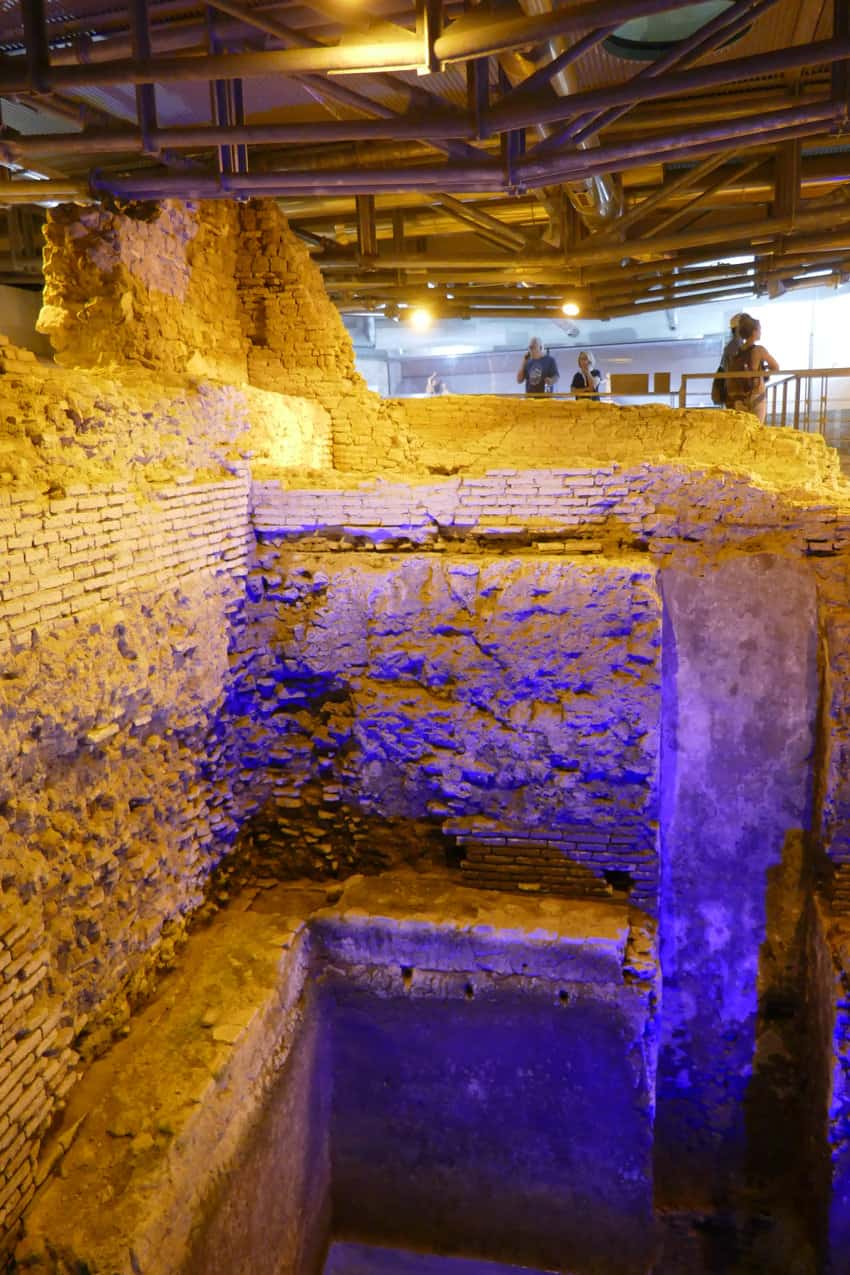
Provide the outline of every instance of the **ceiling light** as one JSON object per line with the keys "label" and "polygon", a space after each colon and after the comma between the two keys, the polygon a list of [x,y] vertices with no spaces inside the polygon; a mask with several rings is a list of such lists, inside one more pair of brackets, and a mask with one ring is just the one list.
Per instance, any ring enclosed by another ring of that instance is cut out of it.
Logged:
{"label": "ceiling light", "polygon": [[431,312],[425,307],[421,306],[417,306],[410,311],[408,317],[411,327],[415,330],[421,332],[427,331],[431,326],[433,319]]}
{"label": "ceiling light", "polygon": [[567,317],[577,317],[580,313],[580,307],[575,302],[567,301],[561,306],[563,314]]}

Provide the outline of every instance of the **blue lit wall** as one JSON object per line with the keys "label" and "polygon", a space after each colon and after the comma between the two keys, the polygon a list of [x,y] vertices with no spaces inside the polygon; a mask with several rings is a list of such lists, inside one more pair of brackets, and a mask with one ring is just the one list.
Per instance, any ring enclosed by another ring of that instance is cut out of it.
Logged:
{"label": "blue lit wall", "polygon": [[664,1013],[658,1092],[657,1183],[661,1198],[704,1204],[719,1203],[745,1178],[747,1143],[746,1106],[753,1083],[760,1034],[768,1025],[759,1018],[759,1005],[770,993],[771,949],[792,937],[781,933],[782,917],[769,914],[771,880],[811,819],[812,760],[818,701],[816,600],[813,580],[803,565],[767,552],[715,560],[700,571],[667,570],[662,580],[665,611],[662,806],[661,943]]}

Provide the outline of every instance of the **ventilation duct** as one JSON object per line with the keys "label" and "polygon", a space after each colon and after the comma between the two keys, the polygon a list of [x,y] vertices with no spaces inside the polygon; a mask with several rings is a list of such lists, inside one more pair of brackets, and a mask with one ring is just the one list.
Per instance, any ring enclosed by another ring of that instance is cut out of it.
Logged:
{"label": "ventilation duct", "polygon": [[[621,215],[623,204],[621,187],[613,175],[603,174],[564,183],[563,188],[572,205],[588,227],[594,229],[608,224]],[[546,42],[544,55],[533,63],[519,54],[507,54],[500,57],[502,67],[512,84],[521,82],[542,65],[554,60],[570,48],[570,44],[564,37],[553,37]],[[550,81],[552,87],[559,96],[566,97],[577,91],[578,85],[574,66],[568,66],[555,74]],[[518,0],[523,11],[528,17],[551,13],[553,8],[552,0]],[[592,149],[599,144],[595,137],[579,143],[579,149]],[[541,124],[536,130],[542,138],[548,135],[554,130]],[[557,217],[553,217],[554,210],[550,207],[548,211],[557,225]]]}

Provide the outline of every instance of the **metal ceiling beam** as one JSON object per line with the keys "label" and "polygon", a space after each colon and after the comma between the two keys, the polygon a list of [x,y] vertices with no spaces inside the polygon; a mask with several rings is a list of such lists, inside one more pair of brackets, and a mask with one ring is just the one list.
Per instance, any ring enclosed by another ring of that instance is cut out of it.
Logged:
{"label": "metal ceiling beam", "polygon": [[375,206],[374,195],[358,195],[356,199],[357,235],[358,251],[363,256],[374,256],[377,252],[377,240],[375,224]]}
{"label": "metal ceiling beam", "polygon": [[[343,72],[370,72],[391,68],[426,69],[427,57],[421,39],[396,26],[388,39],[346,41],[330,46],[220,55],[206,58],[157,56],[142,62],[131,58],[76,66],[49,67],[47,88],[65,89],[128,83],[176,83],[215,78],[249,78],[253,76]],[[591,3],[535,17],[520,17],[494,22],[488,14],[468,15],[453,24],[434,43],[434,54],[440,61],[463,60],[524,47],[552,35],[594,27],[644,14],[686,7],[692,0],[595,0]],[[850,38],[731,62],[724,78],[724,66],[704,68],[692,75],[718,77],[705,80],[706,84],[728,83],[732,79],[767,73],[767,68],[777,71],[850,57]],[[625,103],[615,90],[576,95],[577,107],[568,114]],[[28,92],[34,88],[28,68],[26,74],[10,69],[0,72],[0,93]],[[506,121],[506,127],[513,128],[564,119],[563,103],[559,102],[551,115]],[[659,87],[653,97],[681,91],[667,83],[683,77],[660,77],[651,83]],[[497,116],[492,125],[501,127]]]}
{"label": "metal ceiling beam", "polygon": [[[686,220],[695,213],[705,212],[705,198],[724,186],[728,179],[727,173],[722,175],[683,206],[671,212],[644,231],[644,237],[652,239],[665,230],[669,231],[674,226]],[[764,158],[758,157],[742,165],[737,171],[740,177],[753,171],[764,163]]]}
{"label": "metal ceiling beam", "polygon": [[592,30],[551,61],[540,67],[525,79],[514,86],[500,99],[499,106],[505,106],[511,103],[527,101],[529,95],[534,95],[555,77],[561,73],[602,42],[615,30],[617,23]]}
{"label": "metal ceiling beam", "polygon": [[[677,43],[670,52],[647,68],[642,79],[654,79],[668,69],[691,66],[709,53],[715,52],[744,31],[776,4],[778,0],[750,0],[738,7],[721,13],[711,22],[699,29],[690,38]],[[598,133],[600,129],[611,127],[634,107],[621,106],[605,111],[581,125],[577,120],[567,131],[577,143]]]}
{"label": "metal ceiling beam", "polygon": [[739,153],[735,150],[714,154],[701,164],[696,165],[675,179],[665,183],[653,194],[631,208],[618,219],[616,225],[594,236],[596,242],[608,241],[614,239],[621,241],[625,238],[625,231],[642,220],[646,215],[665,203],[673,196],[690,189],[718,168],[732,161]]}
{"label": "metal ceiling beam", "polygon": [[844,37],[737,59],[731,59],[682,72],[579,93],[553,102],[549,99],[535,100],[527,104],[493,105],[488,114],[487,126],[497,130],[553,123],[613,106],[633,106],[649,100],[689,93],[699,89],[718,87],[741,80],[774,74],[799,67],[850,60],[850,38]]}
{"label": "metal ceiling beam", "polygon": [[[296,77],[314,97],[321,101],[329,101],[347,105],[368,115],[385,119],[397,119],[399,114],[383,104],[331,79],[315,75],[305,75]],[[215,7],[231,16],[280,40],[288,47],[306,47],[315,48],[328,47],[325,43],[305,32],[301,32],[269,17],[258,9],[248,9],[232,0],[216,0]],[[428,92],[387,75],[374,77],[392,91],[406,91],[413,99],[433,105],[434,100]],[[346,15],[350,20],[354,17],[354,13]],[[419,39],[427,39],[427,33]]]}
{"label": "metal ceiling beam", "polygon": [[88,184],[84,181],[62,180],[54,179],[47,181],[15,179],[7,183],[0,184],[0,206],[6,206],[28,204],[32,205],[44,202],[86,200],[89,196]]}
{"label": "metal ceiling beam", "polygon": [[28,77],[33,89],[37,92],[43,92],[48,88],[49,66],[49,56],[45,0],[22,0],[23,22]]}
{"label": "metal ceiling beam", "polygon": [[[150,134],[151,143],[159,148],[194,149],[240,143],[254,145],[278,145],[372,141],[412,140],[430,144],[430,139],[439,140],[474,137],[473,127],[466,118],[443,116],[407,118],[391,114],[390,118],[363,120],[328,120],[299,124],[199,125],[153,129]],[[141,130],[124,128],[69,134],[45,134],[24,136],[1,143],[10,153],[30,159],[66,153],[76,155],[122,154],[142,150],[144,139]],[[424,134],[426,129],[430,136],[426,141]]]}
{"label": "metal ceiling beam", "polygon": [[[412,193],[379,196],[376,202],[379,237],[391,235],[391,212],[402,205],[405,209],[414,233],[419,235],[461,233],[462,225],[450,219],[433,206],[430,197]],[[725,163],[730,164],[740,153],[734,150],[715,154],[702,164],[688,168],[638,204],[634,204],[622,218],[625,230],[640,217],[660,206],[673,206],[700,190],[705,177]],[[339,196],[325,198],[297,197],[282,201],[282,210],[293,225],[322,232],[340,223],[347,224],[354,234],[350,197]],[[723,209],[734,203],[736,207],[746,202],[770,203],[773,193],[773,181],[767,177],[766,166],[761,175],[739,181],[734,172],[729,174],[726,185],[708,201],[713,209]],[[850,156],[835,154],[820,156],[803,156],[801,178],[803,192],[846,181],[850,175]],[[543,228],[533,196],[497,196],[489,198],[480,195],[477,200],[501,222],[514,226],[522,222],[535,232]],[[616,236],[601,232],[592,239],[596,243],[607,242]],[[812,205],[810,196],[804,200],[803,207],[810,211]]]}
{"label": "metal ceiling beam", "polygon": [[[752,295],[751,289],[738,287],[730,289],[722,289],[689,299],[679,299],[677,305],[704,304],[715,302],[725,304],[733,300],[746,298]],[[648,304],[637,307],[629,303],[607,307],[597,313],[598,318],[613,318],[629,316],[633,317],[636,312],[645,313],[669,309],[671,302],[664,300]]]}
{"label": "metal ceiling beam", "polygon": [[[610,169],[623,170],[667,161],[674,154],[681,158],[711,153],[733,141],[740,147],[762,147],[778,140],[821,133],[832,123],[841,108],[830,102],[796,107],[722,125],[713,125],[616,147],[599,147],[590,161],[585,152],[556,157],[545,163],[516,158],[508,175],[495,159],[379,169],[362,166],[321,171],[318,167],[258,173],[249,178],[182,175],[178,178],[153,172],[134,177],[112,179],[102,176],[93,179],[92,187],[125,198],[225,198],[248,194],[279,196],[307,192],[312,194],[397,192],[407,190],[456,193],[538,187]],[[216,130],[220,140],[249,141],[258,135],[252,129],[234,130],[231,138],[221,137],[226,130]],[[172,130],[159,130],[160,141],[173,145]]]}
{"label": "metal ceiling beam", "polygon": [[511,229],[502,222],[482,210],[444,193],[437,196],[435,203],[456,219],[473,228],[474,231],[496,242],[504,248],[513,251],[525,250],[528,245],[527,238],[517,230]]}
{"label": "metal ceiling beam", "polygon": [[793,216],[797,208],[800,194],[800,144],[798,140],[782,143],[777,149],[774,161],[775,183],[773,210],[777,216]]}
{"label": "metal ceiling beam", "polygon": [[[647,80],[653,79],[678,66],[686,65],[726,42],[730,37],[750,23],[754,17],[773,5],[778,0],[739,0],[735,6],[722,12],[687,38],[676,42],[673,47],[632,78],[628,83],[639,86]],[[551,134],[536,149],[538,153],[547,153],[571,141],[578,143],[587,141],[602,129],[611,125],[632,107],[620,106],[602,112],[583,115],[566,127]]]}
{"label": "metal ceiling beam", "polygon": [[689,6],[692,0],[587,0],[569,7],[533,17],[517,16],[499,18],[473,10],[451,24],[436,44],[435,51],[441,61],[447,63],[464,60],[470,57],[497,54],[543,42],[552,36],[584,33],[589,29],[605,25],[618,25],[629,20]]}
{"label": "metal ceiling beam", "polygon": [[[108,85],[149,83],[168,84],[207,81],[213,78],[248,78],[260,76],[339,72],[366,72],[394,68],[416,69],[423,65],[422,43],[417,37],[400,29],[392,41],[351,41],[334,46],[306,47],[259,52],[197,56],[155,56],[143,61],[130,58],[91,64],[51,67],[46,76],[45,88],[76,89]],[[34,88],[29,71],[22,76],[17,70],[0,70],[0,94],[11,94],[30,91]]]}
{"label": "metal ceiling beam", "polygon": [[[843,209],[828,212],[800,213],[794,218],[771,218],[728,225],[707,230],[682,232],[651,241],[631,243],[626,251],[620,244],[597,245],[592,239],[571,248],[568,264],[571,268],[620,262],[625,255],[635,260],[661,253],[672,253],[681,249],[696,248],[705,253],[705,259],[710,260],[709,247],[720,244],[727,253],[744,255],[753,252],[753,242],[768,244],[777,239],[792,242],[785,237],[807,230],[834,229],[837,223],[850,226],[850,204]],[[506,270],[505,263],[497,258],[467,257],[459,260],[436,256],[432,253],[389,253],[379,257],[371,264],[378,269],[408,269],[424,271],[457,268]],[[550,269],[560,258],[538,252],[516,263],[512,270],[519,277],[539,266]],[[319,261],[324,268],[332,267],[335,263],[333,258]],[[351,260],[339,260],[338,265],[350,268]],[[760,245],[759,252],[767,251]]]}
{"label": "metal ceiling beam", "polygon": [[[156,129],[157,122],[155,86],[152,82],[136,86],[136,111],[141,137],[141,148],[144,153],[154,153],[151,135]],[[130,10],[131,32],[134,56],[140,60],[148,60],[151,55],[150,26],[147,0],[130,0]]]}
{"label": "metal ceiling beam", "polygon": [[521,176],[528,185],[608,170],[625,171],[630,168],[711,154],[730,144],[736,144],[737,148],[767,146],[788,138],[816,135],[827,131],[840,117],[840,109],[829,101],[741,118],[725,123],[701,126],[620,145],[600,146],[589,159],[586,152],[576,151],[537,162],[532,158],[525,161]]}

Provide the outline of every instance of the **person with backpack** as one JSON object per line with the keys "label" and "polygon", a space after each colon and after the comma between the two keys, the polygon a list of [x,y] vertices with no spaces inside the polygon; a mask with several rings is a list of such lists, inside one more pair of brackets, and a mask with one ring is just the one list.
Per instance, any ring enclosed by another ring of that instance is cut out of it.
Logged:
{"label": "person with backpack", "polygon": [[766,348],[760,344],[761,328],[759,321],[747,314],[740,316],[738,327],[738,337],[741,343],[739,350],[730,357],[728,371],[738,373],[749,372],[750,376],[737,376],[728,380],[728,405],[732,410],[745,411],[755,414],[760,422],[764,423],[766,411],[765,381],[764,372],[779,372],[779,364]]}
{"label": "person with backpack", "polygon": [[711,400],[714,405],[720,407],[729,407],[729,392],[730,384],[723,374],[729,371],[732,358],[740,350],[741,340],[738,333],[738,327],[740,320],[746,316],[742,313],[736,313],[730,320],[730,337],[724,346],[720,362],[711,385]]}

